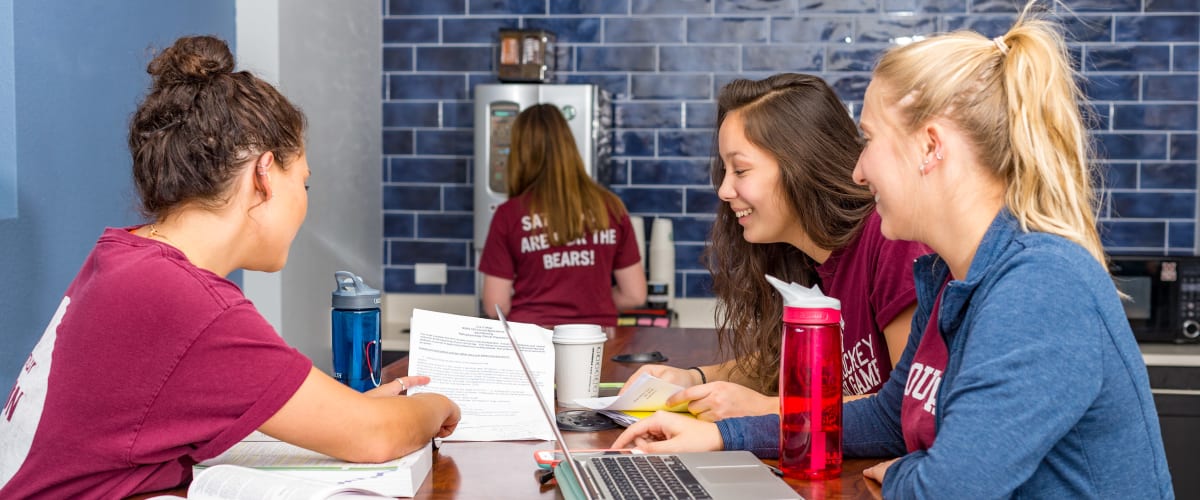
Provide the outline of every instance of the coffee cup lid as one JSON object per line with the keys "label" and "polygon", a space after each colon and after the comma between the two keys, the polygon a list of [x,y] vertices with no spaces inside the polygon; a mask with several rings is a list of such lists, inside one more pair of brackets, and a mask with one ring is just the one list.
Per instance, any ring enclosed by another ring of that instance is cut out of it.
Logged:
{"label": "coffee cup lid", "polygon": [[553,331],[552,342],[560,344],[589,344],[606,341],[607,337],[603,331],[600,325],[592,324],[565,324],[556,326]]}

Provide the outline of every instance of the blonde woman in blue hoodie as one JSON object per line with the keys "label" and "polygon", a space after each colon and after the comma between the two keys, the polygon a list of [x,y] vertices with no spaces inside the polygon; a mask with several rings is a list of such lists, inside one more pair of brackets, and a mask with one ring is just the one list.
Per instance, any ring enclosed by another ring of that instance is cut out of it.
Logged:
{"label": "blonde woman in blue hoodie", "polygon": [[[867,142],[853,177],[874,192],[885,237],[924,242],[937,253],[920,258],[914,266],[918,305],[907,347],[890,380],[875,397],[848,403],[844,409],[844,453],[852,457],[894,457],[863,472],[881,483],[885,498],[1173,498],[1173,493],[1146,369],[1109,273],[1096,226],[1096,203],[1085,127],[1079,111],[1081,98],[1062,37],[1053,23],[1029,16],[1030,3],[1010,31],[993,39],[971,32],[946,33],[891,50],[881,58],[865,96],[860,125]],[[663,414],[636,423],[618,438],[614,447],[635,446],[649,452],[707,449],[749,449],[764,457],[779,454],[779,416],[733,418],[711,424]]]}

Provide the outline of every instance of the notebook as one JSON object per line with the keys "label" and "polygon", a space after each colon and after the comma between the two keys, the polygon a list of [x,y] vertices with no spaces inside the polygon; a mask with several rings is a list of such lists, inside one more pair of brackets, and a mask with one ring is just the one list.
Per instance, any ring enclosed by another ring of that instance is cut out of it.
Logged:
{"label": "notebook", "polygon": [[501,310],[497,305],[498,317],[530,385],[565,457],[555,469],[555,476],[564,498],[570,500],[663,498],[728,499],[803,499],[794,490],[751,453],[744,451],[726,451],[667,454],[602,455],[574,457],[556,424],[553,411],[539,390]]}

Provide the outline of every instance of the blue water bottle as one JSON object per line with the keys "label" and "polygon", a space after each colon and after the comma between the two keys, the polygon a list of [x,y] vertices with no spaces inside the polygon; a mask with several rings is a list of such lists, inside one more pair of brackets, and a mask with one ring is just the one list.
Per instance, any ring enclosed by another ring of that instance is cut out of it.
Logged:
{"label": "blue water bottle", "polygon": [[335,277],[337,286],[332,295],[332,342],[334,378],[360,392],[376,387],[380,384],[381,366],[380,291],[366,286],[361,278],[348,271],[337,271]]}

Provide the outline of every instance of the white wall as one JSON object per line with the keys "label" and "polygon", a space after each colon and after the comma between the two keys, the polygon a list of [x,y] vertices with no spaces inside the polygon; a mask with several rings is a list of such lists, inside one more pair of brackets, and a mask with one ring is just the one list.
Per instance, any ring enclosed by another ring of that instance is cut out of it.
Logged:
{"label": "white wall", "polygon": [[381,94],[379,80],[382,70],[382,24],[380,4],[376,1],[268,0],[237,0],[237,54],[241,67],[259,72],[305,112],[309,121],[307,154],[311,172],[308,217],[292,246],[287,266],[279,273],[244,272],[243,285],[247,295],[289,343],[313,359],[316,366],[328,373],[332,365],[330,345],[330,302],[335,270],[347,270],[362,276],[368,285],[382,289],[382,199],[380,190],[382,146]]}

